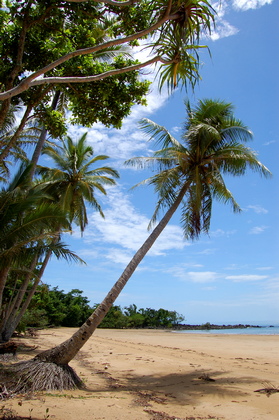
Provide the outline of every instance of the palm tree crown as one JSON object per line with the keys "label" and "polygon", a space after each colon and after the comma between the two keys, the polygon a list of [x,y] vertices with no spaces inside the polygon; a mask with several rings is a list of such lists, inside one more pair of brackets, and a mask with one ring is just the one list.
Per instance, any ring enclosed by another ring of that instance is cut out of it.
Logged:
{"label": "palm tree crown", "polygon": [[156,222],[159,209],[166,207],[170,208],[183,188],[185,193],[182,205],[182,221],[185,237],[193,239],[198,237],[201,232],[209,232],[211,213],[213,199],[232,204],[234,211],[241,211],[232,194],[226,187],[223,174],[231,174],[235,176],[243,175],[248,168],[265,176],[269,176],[270,172],[263,164],[259,162],[255,152],[242,143],[252,139],[252,133],[242,122],[234,117],[232,104],[208,99],[200,100],[196,108],[191,108],[190,103],[186,102],[187,116],[184,133],[181,143],[174,138],[165,128],[147,119],[141,120],[140,125],[143,131],[159,144],[162,148],[154,153],[153,157],[141,158],[133,158],[125,163],[138,166],[151,166],[155,165],[160,169],[157,174],[140,183],[154,185],[159,198],[151,223]]}
{"label": "palm tree crown", "polygon": [[46,168],[40,167],[39,171],[43,176],[47,186],[46,190],[59,200],[62,209],[67,212],[70,222],[75,222],[83,232],[88,221],[85,202],[88,203],[104,217],[101,207],[95,195],[96,189],[103,194],[106,194],[105,185],[115,185],[115,178],[119,177],[118,172],[112,168],[107,166],[91,169],[91,166],[103,160],[109,159],[107,155],[100,155],[93,157],[93,148],[86,143],[87,132],[82,137],[75,142],[69,137],[64,140],[62,147],[56,146],[53,147],[49,146],[44,149],[44,153],[48,155],[55,162],[56,168]]}

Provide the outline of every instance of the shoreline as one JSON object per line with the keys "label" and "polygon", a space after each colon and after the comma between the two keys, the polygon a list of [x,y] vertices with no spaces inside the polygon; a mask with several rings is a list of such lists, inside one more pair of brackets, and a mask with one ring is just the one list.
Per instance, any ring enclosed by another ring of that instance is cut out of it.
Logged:
{"label": "shoreline", "polygon": [[[116,330],[98,329],[70,364],[85,383],[87,390],[56,391],[42,392],[26,401],[23,397],[2,401],[0,405],[12,409],[22,416],[30,416],[30,409],[34,420],[46,418],[46,409],[50,419],[57,420],[85,420],[89,419],[100,420],[183,420],[187,419],[244,420],[278,420],[279,392],[273,394],[268,398],[265,392],[254,392],[267,386],[278,387],[279,367],[279,336],[242,335],[175,333],[164,330]],[[35,353],[58,344],[68,338],[77,329],[69,328],[41,330],[38,338],[19,339],[23,343],[39,346],[34,352],[18,354],[18,361],[34,357]]]}

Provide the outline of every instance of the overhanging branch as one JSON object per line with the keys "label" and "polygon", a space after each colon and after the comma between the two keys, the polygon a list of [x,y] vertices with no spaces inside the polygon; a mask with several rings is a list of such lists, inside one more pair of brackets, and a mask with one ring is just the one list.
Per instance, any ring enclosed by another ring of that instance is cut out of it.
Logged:
{"label": "overhanging branch", "polygon": [[[95,46],[77,50],[69,53],[63,56],[56,60],[39,70],[33,73],[13,88],[4,92],[0,93],[0,100],[2,101],[8,99],[17,95],[28,89],[30,86],[34,86],[46,83],[46,79],[52,79],[52,83],[55,83],[53,79],[61,79],[59,78],[47,78],[34,80],[51,70],[75,57],[89,54],[97,52],[111,47],[117,45],[119,45],[133,41],[141,38],[162,26],[166,21],[170,20],[174,20],[179,16],[176,14],[172,15],[165,15],[158,21],[153,25],[146,29],[138,32],[135,34],[122,38],[112,40]],[[100,76],[101,75],[96,75],[99,79],[94,80],[100,80]],[[93,75],[88,77],[94,77]],[[59,83],[63,83],[61,80]]]}
{"label": "overhanging branch", "polygon": [[29,87],[34,86],[45,84],[59,84],[64,83],[62,84],[73,83],[85,83],[97,81],[112,76],[133,71],[138,70],[149,65],[159,62],[166,64],[172,63],[174,61],[168,61],[159,56],[157,56],[145,62],[130,66],[124,67],[120,69],[115,69],[99,74],[90,76],[78,77],[50,77],[37,80],[34,81],[29,84]]}
{"label": "overhanging branch", "polygon": [[[91,0],[98,3],[110,4],[109,5],[120,7],[132,5],[136,3],[138,3],[142,0],[132,0],[124,1],[106,0]],[[88,0],[66,0],[67,2],[74,3],[81,3],[88,2]]]}

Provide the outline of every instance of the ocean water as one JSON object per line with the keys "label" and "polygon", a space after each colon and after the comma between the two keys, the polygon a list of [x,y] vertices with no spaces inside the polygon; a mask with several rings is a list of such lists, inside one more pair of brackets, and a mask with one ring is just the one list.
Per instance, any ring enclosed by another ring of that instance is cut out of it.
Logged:
{"label": "ocean water", "polygon": [[184,330],[174,331],[172,332],[179,333],[183,333],[204,334],[218,334],[225,335],[223,334],[236,335],[279,335],[279,326],[269,327],[264,327],[266,326],[259,328],[252,328],[254,327],[249,328],[229,329],[223,329],[201,330]]}

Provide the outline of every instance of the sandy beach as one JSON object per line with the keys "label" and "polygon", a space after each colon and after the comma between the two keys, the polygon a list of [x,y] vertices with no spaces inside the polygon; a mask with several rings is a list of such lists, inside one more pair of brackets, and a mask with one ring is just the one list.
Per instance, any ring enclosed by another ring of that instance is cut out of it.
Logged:
{"label": "sandy beach", "polygon": [[[0,402],[0,414],[3,407],[29,419],[82,420],[92,419],[121,420],[139,420],[143,419],[166,420],[224,419],[229,420],[279,420],[279,392],[274,392],[269,395],[264,392],[254,392],[259,389],[279,387],[279,336],[228,335],[182,334],[158,330],[107,330],[101,329],[94,334],[71,364],[86,385],[86,390],[56,391],[44,392],[31,396],[21,396]],[[26,345],[37,346],[37,350],[18,352],[17,361],[34,357],[37,352],[53,346],[67,339],[76,329],[60,328],[40,331],[38,337],[16,339]]]}

